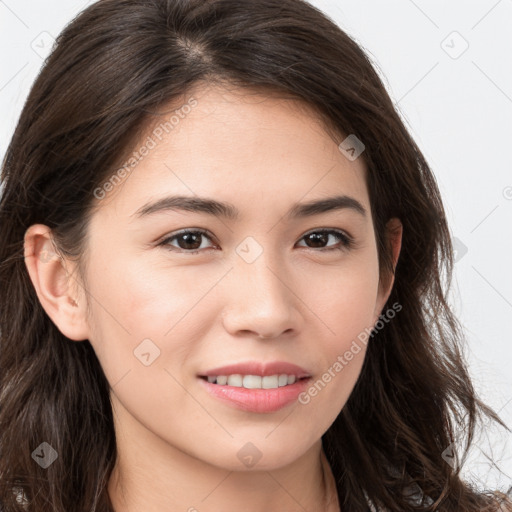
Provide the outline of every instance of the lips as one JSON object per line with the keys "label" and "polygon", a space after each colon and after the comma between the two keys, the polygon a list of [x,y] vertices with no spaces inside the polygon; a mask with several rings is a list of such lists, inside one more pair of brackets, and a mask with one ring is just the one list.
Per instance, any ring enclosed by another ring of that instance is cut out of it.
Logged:
{"label": "lips", "polygon": [[[232,407],[254,413],[272,413],[296,401],[300,393],[304,391],[311,379],[311,375],[303,368],[291,363],[278,361],[267,363],[252,362],[242,363],[213,368],[198,375],[201,384],[209,395]],[[271,378],[276,375],[287,376],[291,384],[271,389],[248,389],[244,387],[229,385],[225,380],[226,375],[236,377],[238,385],[240,377],[248,377],[251,381],[258,376],[262,378]],[[223,376],[222,383],[214,383],[215,377]]]}
{"label": "lips", "polygon": [[248,362],[235,364],[214,368],[206,371],[199,374],[199,377],[203,377],[238,374],[245,375],[257,375],[262,377],[280,374],[295,375],[298,380],[306,377],[310,377],[310,374],[303,368],[297,365],[287,362],[279,361],[264,363],[252,361],[254,362]]}

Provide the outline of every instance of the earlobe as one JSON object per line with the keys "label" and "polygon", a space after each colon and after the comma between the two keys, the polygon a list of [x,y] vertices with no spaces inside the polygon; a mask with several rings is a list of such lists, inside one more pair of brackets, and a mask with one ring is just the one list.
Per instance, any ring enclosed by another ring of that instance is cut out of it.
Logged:
{"label": "earlobe", "polygon": [[71,266],[70,262],[65,262],[55,249],[50,227],[41,224],[34,224],[27,229],[24,239],[24,259],[31,280],[41,305],[62,334],[74,341],[82,341],[88,339],[88,326],[84,315],[85,300],[79,300],[77,296],[81,287],[74,277],[69,273],[66,265]]}

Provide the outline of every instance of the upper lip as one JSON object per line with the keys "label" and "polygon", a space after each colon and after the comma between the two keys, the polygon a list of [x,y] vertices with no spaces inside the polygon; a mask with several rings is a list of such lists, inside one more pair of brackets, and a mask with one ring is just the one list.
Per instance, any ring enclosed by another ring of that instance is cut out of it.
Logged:
{"label": "upper lip", "polygon": [[303,368],[297,365],[288,362],[280,361],[268,362],[266,363],[254,361],[246,362],[228,365],[211,369],[198,375],[202,377],[215,376],[226,376],[236,374],[248,375],[269,376],[279,374],[295,375],[298,378],[310,377],[310,374]]}

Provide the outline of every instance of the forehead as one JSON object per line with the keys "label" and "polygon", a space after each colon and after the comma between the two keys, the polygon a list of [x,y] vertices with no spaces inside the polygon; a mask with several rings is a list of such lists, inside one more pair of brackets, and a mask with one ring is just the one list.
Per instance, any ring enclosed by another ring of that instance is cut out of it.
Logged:
{"label": "forehead", "polygon": [[125,176],[100,207],[115,208],[118,213],[126,217],[130,216],[147,201],[167,194],[215,197],[237,205],[242,214],[245,208],[260,206],[260,211],[266,207],[268,201],[285,205],[328,195],[341,194],[353,196],[369,207],[365,179],[365,166],[362,158],[351,161],[337,148],[344,135],[335,140],[313,108],[303,102],[259,91],[215,86],[202,86],[194,89],[180,101],[167,106],[158,117],[149,124],[130,154],[132,160],[126,159]]}

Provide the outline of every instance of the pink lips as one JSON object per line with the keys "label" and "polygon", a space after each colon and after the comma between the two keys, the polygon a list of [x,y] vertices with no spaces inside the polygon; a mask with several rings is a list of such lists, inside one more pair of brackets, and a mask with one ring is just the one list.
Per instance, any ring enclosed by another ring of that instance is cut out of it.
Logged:
{"label": "pink lips", "polygon": [[295,383],[275,389],[254,389],[209,383],[204,377],[199,380],[208,393],[233,407],[250,412],[265,413],[274,412],[296,401],[300,393],[305,390],[310,380],[310,374],[304,369],[296,365],[285,362],[274,362],[268,363],[249,362],[219,367],[201,373],[199,377],[240,374],[245,375],[255,375],[266,376],[280,374],[295,375],[297,379]]}
{"label": "pink lips", "polygon": [[249,362],[229,365],[212,369],[200,374],[200,376],[208,376],[231,375],[235,374],[268,376],[278,374],[296,375],[298,379],[305,377],[309,377],[310,375],[306,370],[294,364],[286,362],[277,361],[267,363]]}

